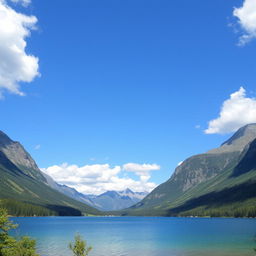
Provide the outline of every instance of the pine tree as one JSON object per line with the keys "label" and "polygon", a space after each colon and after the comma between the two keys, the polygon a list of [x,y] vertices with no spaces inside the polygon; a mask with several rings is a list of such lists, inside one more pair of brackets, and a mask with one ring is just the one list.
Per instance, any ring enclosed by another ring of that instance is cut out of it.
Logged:
{"label": "pine tree", "polygon": [[13,237],[9,235],[8,231],[9,231],[18,227],[13,222],[9,220],[7,211],[4,209],[0,208],[0,256],[39,256],[36,252],[36,241],[28,237],[22,237],[18,240]]}

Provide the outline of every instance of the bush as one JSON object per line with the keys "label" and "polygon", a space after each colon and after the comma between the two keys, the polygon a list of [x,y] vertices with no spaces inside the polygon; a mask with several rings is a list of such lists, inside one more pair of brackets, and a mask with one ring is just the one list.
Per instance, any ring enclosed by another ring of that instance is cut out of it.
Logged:
{"label": "bush", "polygon": [[90,245],[88,248],[87,243],[84,239],[83,241],[82,237],[78,234],[75,236],[75,240],[74,243],[70,243],[69,246],[69,247],[72,251],[74,255],[75,256],[88,256],[89,252],[93,249],[92,248]]}

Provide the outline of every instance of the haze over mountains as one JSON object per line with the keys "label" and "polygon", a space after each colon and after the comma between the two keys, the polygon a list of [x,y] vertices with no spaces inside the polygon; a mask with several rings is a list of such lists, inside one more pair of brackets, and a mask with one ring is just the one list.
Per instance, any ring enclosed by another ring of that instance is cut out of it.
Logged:
{"label": "haze over mountains", "polygon": [[50,177],[40,171],[35,162],[20,144],[11,140],[8,136],[0,131],[0,204],[8,209],[11,214],[16,215],[102,215],[99,210],[112,212],[103,214],[128,215],[163,216],[229,216],[244,217],[256,216],[256,124],[250,124],[241,128],[228,140],[218,148],[210,150],[208,152],[190,157],[177,167],[170,179],[156,188],[141,201],[146,193],[137,193],[127,189],[123,191],[108,191],[100,195],[85,195],[67,186],[58,184]]}
{"label": "haze over mountains", "polygon": [[146,192],[134,192],[128,188],[126,190],[122,191],[108,191],[102,194],[95,196],[90,196],[90,198],[93,202],[93,204],[89,204],[100,210],[107,211],[119,210],[127,208],[137,203],[143,199],[148,193]]}
{"label": "haze over mountains", "polygon": [[68,186],[59,184],[53,180],[50,176],[42,172],[47,181],[48,185],[52,188],[74,199],[87,204],[99,210],[104,211],[111,211],[124,209],[129,207],[142,200],[148,193],[146,192],[134,192],[128,188],[123,191],[107,191],[99,195],[92,195],[94,194],[87,195],[79,192],[75,189]]}

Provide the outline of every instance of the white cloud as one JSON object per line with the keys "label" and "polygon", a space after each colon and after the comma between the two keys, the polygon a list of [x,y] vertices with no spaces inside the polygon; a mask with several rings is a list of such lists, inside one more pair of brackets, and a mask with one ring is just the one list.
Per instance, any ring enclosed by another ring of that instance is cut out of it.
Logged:
{"label": "white cloud", "polygon": [[238,22],[243,30],[244,34],[239,38],[239,45],[243,46],[244,45],[254,38],[256,38],[256,0],[244,0],[243,6],[239,8],[234,8],[233,14],[238,20]]}
{"label": "white cloud", "polygon": [[218,118],[210,121],[208,127],[204,132],[207,134],[223,134],[233,132],[243,126],[247,124],[256,122],[256,99],[252,98],[246,97],[246,91],[242,86],[239,90],[231,94],[229,99],[225,100],[223,104]]}
{"label": "white cloud", "polygon": [[123,165],[123,170],[130,172],[134,172],[136,175],[140,176],[140,180],[143,182],[147,182],[150,178],[151,177],[149,173],[152,171],[161,169],[160,168],[160,166],[156,164],[142,164],[132,163],[128,163]]}
{"label": "white cloud", "polygon": [[126,175],[121,175],[124,174],[121,166],[116,166],[112,167],[108,164],[102,164],[86,165],[80,167],[76,165],[69,165],[65,162],[64,164],[51,166],[47,168],[42,168],[41,170],[53,178],[58,183],[67,185],[76,189],[80,192],[87,194],[99,194],[109,190],[115,190],[119,191],[124,189],[129,188],[135,191],[150,191],[154,189],[157,185],[152,182],[148,182],[149,178],[148,172],[138,175],[140,179],[136,180],[130,178]]}
{"label": "white cloud", "polygon": [[156,164],[142,164],[132,163],[128,163],[123,165],[123,169],[130,172],[134,172],[138,174],[142,174],[147,173],[154,170],[159,170],[160,168],[160,166]]}
{"label": "white cloud", "polygon": [[[39,75],[38,68],[38,58],[32,55],[27,54],[25,50],[27,45],[26,38],[30,36],[30,31],[34,29],[38,19],[34,16],[28,16],[17,12],[9,6],[7,4],[5,0],[0,0],[0,70],[0,95],[2,95],[3,91],[8,91],[12,93],[20,95],[25,95],[20,89],[20,82],[31,82],[35,77]],[[26,0],[12,0],[12,2],[19,2],[23,4],[29,4],[30,1]]]}

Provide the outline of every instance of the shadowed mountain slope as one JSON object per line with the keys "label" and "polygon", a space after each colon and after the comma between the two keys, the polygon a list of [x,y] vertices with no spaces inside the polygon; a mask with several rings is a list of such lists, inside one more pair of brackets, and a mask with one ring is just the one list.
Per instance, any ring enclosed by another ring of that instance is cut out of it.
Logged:
{"label": "shadowed mountain slope", "polygon": [[10,214],[15,215],[77,215],[100,214],[99,211],[87,205],[77,201],[53,189],[47,184],[47,180],[41,172],[32,158],[25,150],[19,142],[12,141],[7,135],[0,131],[0,205],[8,208]]}
{"label": "shadowed mountain slope", "polygon": [[[250,187],[256,186],[255,182],[256,178],[256,124],[250,124],[241,128],[228,140],[224,143],[219,148],[211,150],[203,154],[193,156],[184,161],[181,165],[177,167],[174,173],[168,181],[162,184],[155,189],[144,199],[139,203],[124,211],[120,214],[127,215],[187,215],[212,215],[205,209],[210,209],[216,213],[217,210],[221,211],[225,208],[228,213],[223,216],[232,215],[232,206],[248,208],[256,206],[255,195],[246,198],[237,196],[237,198],[232,195],[233,191],[240,191],[236,194],[248,194],[246,190],[247,186]],[[220,201],[221,195],[225,195],[228,199],[228,195],[235,200],[228,201],[224,204]],[[198,202],[204,203],[199,207]],[[198,206],[200,210],[195,211]],[[234,190],[230,188],[235,187],[237,188]],[[189,211],[186,205],[190,206]],[[207,199],[212,198],[212,200]]]}

